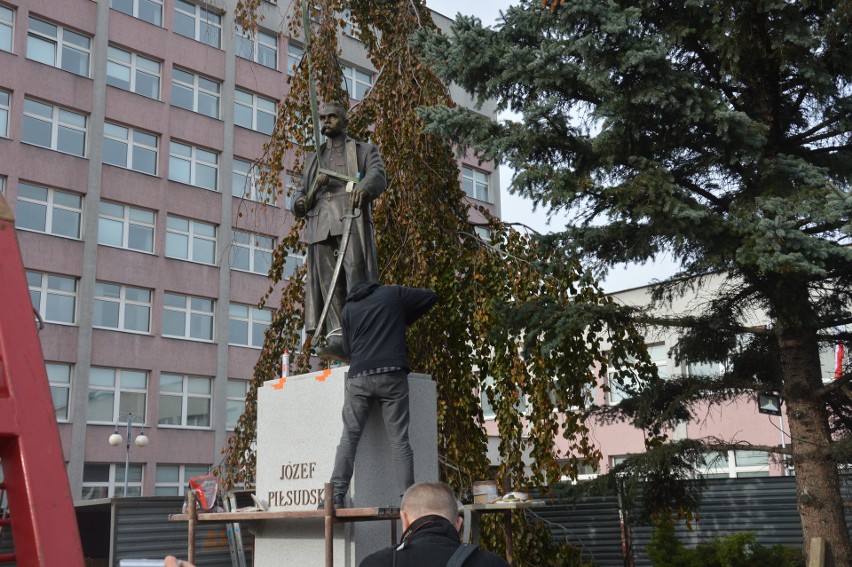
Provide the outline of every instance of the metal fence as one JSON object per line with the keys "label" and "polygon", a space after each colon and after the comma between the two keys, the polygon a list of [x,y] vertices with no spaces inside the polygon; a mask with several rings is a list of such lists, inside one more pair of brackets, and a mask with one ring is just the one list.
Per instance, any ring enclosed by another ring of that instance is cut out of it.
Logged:
{"label": "metal fence", "polygon": [[[760,478],[710,479],[705,481],[698,521],[692,524],[691,529],[681,522],[676,525],[676,535],[685,546],[694,547],[700,543],[708,543],[716,538],[744,532],[754,532],[758,543],[767,547],[778,544],[802,548],[803,543],[800,519],[796,508],[795,477],[761,477]],[[632,554],[634,567],[652,567],[646,551],[653,531],[653,526],[642,525],[628,517],[627,523],[623,528],[617,497],[613,496],[588,497],[577,500],[557,499],[544,509],[537,509],[535,515],[549,524],[554,541],[566,542],[580,549],[584,559],[602,567],[622,567],[631,564],[627,558]],[[844,478],[844,501],[852,501],[852,478]],[[852,527],[852,509],[846,507],[847,527]]]}
{"label": "metal fence", "polygon": [[[735,533],[754,532],[758,543],[768,546],[779,544],[802,547],[802,531],[795,500],[795,479],[790,476],[734,479],[709,479],[705,483],[698,521],[689,530],[681,521],[676,528],[677,537],[689,548]],[[168,522],[168,515],[179,512],[183,502],[182,497],[146,497],[142,498],[118,498],[77,504],[77,517],[84,549],[91,567],[118,567],[122,558],[163,558],[167,553],[185,557],[187,541],[187,524],[183,522]],[[581,550],[584,559],[600,567],[624,567],[632,552],[634,567],[652,567],[646,549],[653,531],[652,526],[642,525],[628,517],[627,524],[622,525],[618,501],[615,495],[552,500],[546,507],[530,510],[530,517],[546,522],[555,541],[567,543]],[[226,566],[231,565],[224,526],[199,524],[196,536],[199,566]],[[852,477],[844,477],[843,497],[846,502],[852,501]],[[11,535],[7,527],[0,542],[0,552],[10,551]],[[243,537],[250,566],[252,536],[244,528]],[[846,507],[847,526],[852,526],[852,508]]]}
{"label": "metal fence", "polygon": [[[77,504],[76,509],[84,552],[91,566],[118,567],[122,559],[162,559],[166,554],[187,558],[188,524],[184,522],[169,522],[168,515],[180,513],[184,497],[140,497],[134,498],[116,498]],[[230,553],[224,524],[199,524],[196,529],[196,566],[231,566]],[[243,529],[243,537],[247,558],[250,565],[253,536]]]}

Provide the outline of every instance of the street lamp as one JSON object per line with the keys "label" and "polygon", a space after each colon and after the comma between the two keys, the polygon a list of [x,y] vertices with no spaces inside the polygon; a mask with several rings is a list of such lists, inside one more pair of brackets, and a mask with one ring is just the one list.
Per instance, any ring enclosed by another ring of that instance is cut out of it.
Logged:
{"label": "street lamp", "polygon": [[[780,395],[776,393],[758,393],[758,399],[757,403],[759,413],[778,416],[779,422],[779,427],[781,438],[781,445],[782,449],[786,449],[786,445],[783,416],[781,411],[782,399]],[[787,472],[787,456],[783,457],[784,462],[781,471],[781,476],[786,476]]]}
{"label": "street lamp", "polygon": [[128,477],[130,454],[130,439],[132,435],[132,425],[135,419],[139,421],[140,429],[139,435],[135,438],[134,442],[136,446],[141,448],[146,446],[149,440],[147,436],[144,432],[144,418],[130,413],[126,415],[126,436],[124,439],[118,430],[122,416],[119,417],[115,424],[115,432],[109,437],[108,441],[111,446],[119,446],[126,438],[126,455],[124,477],[124,490],[123,494],[126,498],[128,490]]}
{"label": "street lamp", "polygon": [[780,395],[773,393],[758,393],[758,412],[766,414],[780,416],[782,415],[781,408],[782,401]]}

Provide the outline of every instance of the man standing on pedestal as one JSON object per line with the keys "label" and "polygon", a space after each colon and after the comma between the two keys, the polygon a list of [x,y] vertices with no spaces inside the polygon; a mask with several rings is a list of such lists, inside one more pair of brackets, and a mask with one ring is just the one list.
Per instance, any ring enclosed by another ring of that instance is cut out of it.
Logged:
{"label": "man standing on pedestal", "polygon": [[[348,117],[346,108],[336,103],[325,103],[320,108],[321,131],[326,137],[317,154],[310,155],[305,164],[304,182],[293,204],[293,213],[299,217],[307,217],[304,239],[308,245],[306,289],[304,302],[306,331],[317,336],[325,335],[328,343],[318,354],[334,358],[341,356],[340,313],[347,293],[356,282],[379,280],[371,211],[371,201],[386,189],[385,166],[375,145],[354,140],[346,135]],[[333,275],[347,227],[346,216],[351,216],[348,241],[345,247],[339,277],[332,283]],[[330,302],[325,320],[318,321],[326,302]]]}
{"label": "man standing on pedestal", "polygon": [[350,368],[345,383],[344,404],[342,413],[343,430],[336,454],[331,481],[335,508],[343,507],[353,472],[357,446],[369,414],[372,401],[377,400],[381,407],[401,494],[414,483],[413,455],[408,438],[409,416],[409,394],[408,375],[410,368],[406,338],[406,327],[412,325],[434,305],[438,298],[432,290],[391,285],[383,286],[373,282],[359,282],[349,292],[342,312],[343,350],[346,357],[350,359]]}

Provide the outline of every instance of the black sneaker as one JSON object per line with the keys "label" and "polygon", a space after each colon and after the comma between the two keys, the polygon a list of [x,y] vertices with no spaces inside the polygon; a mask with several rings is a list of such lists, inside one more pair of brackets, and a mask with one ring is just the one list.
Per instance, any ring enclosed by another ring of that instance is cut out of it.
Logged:
{"label": "black sneaker", "polygon": [[[346,508],[344,497],[343,495],[335,494],[333,497],[333,509],[339,509]],[[325,506],[324,498],[319,503],[317,509],[320,510],[324,510]]]}

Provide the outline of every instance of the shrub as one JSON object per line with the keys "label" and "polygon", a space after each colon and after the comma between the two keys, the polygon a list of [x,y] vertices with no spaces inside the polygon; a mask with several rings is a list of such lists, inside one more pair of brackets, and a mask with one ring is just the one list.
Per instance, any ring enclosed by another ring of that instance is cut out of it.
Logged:
{"label": "shrub", "polygon": [[673,519],[664,519],[658,523],[647,548],[648,554],[654,567],[804,567],[805,563],[801,550],[793,547],[779,545],[767,547],[756,542],[756,537],[753,532],[739,533],[719,538],[714,538],[712,542],[700,544],[693,549],[687,548],[676,538]]}

